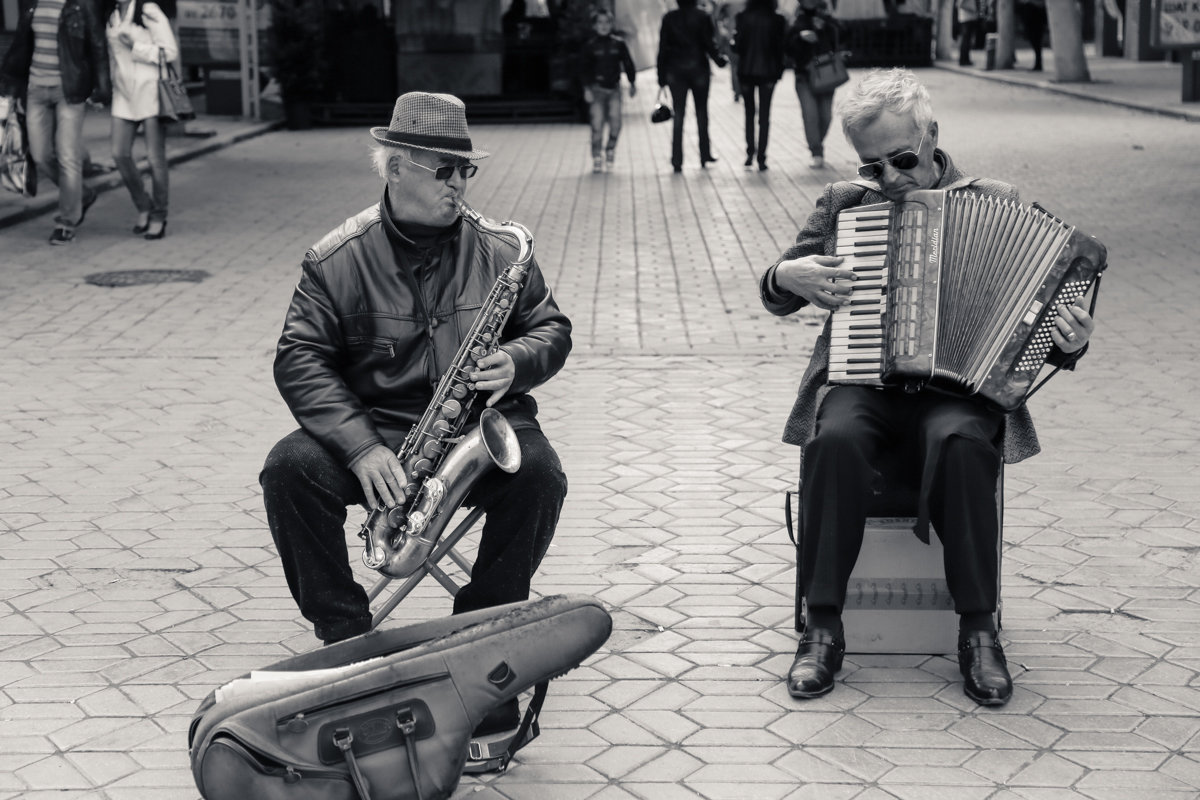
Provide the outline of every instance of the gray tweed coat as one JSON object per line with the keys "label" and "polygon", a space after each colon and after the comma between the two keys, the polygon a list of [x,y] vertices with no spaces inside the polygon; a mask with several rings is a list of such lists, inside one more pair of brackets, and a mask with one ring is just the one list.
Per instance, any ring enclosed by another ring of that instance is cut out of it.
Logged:
{"label": "gray tweed coat", "polygon": [[[811,255],[835,255],[837,214],[843,209],[886,201],[877,184],[865,181],[840,181],[826,186],[805,226],[798,234],[795,242],[760,278],[760,296],[765,308],[773,314],[784,317],[809,304],[807,300],[775,287],[774,273],[779,262]],[[796,400],[785,425],[783,442],[804,446],[813,436],[817,409],[829,387],[827,383],[830,334],[830,323],[827,319],[800,384]],[[1023,404],[1006,415],[1003,433],[1002,453],[1005,463],[1017,463],[1040,452],[1040,445],[1027,407]],[[1016,201],[1019,193],[1014,187],[996,180],[970,178],[957,168],[946,153],[939,149],[934,154],[944,168],[937,189],[969,191]],[[1069,356],[1055,348],[1048,359],[1049,363],[1071,370],[1087,346]]]}

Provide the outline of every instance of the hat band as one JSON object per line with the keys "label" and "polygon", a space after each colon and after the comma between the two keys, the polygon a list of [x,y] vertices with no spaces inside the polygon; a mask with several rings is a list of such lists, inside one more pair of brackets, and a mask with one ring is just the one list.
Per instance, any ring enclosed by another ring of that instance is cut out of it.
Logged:
{"label": "hat band", "polygon": [[381,133],[387,140],[395,144],[408,144],[416,146],[467,151],[473,151],[471,140],[465,137],[454,137],[420,134],[400,132],[388,130]]}

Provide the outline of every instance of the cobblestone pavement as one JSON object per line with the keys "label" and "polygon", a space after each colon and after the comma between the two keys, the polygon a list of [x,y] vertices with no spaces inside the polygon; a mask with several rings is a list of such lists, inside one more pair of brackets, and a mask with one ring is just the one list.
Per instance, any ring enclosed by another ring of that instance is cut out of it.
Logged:
{"label": "cobblestone pavement", "polygon": [[[583,126],[476,126],[474,138],[493,154],[475,180],[470,200],[486,216],[521,220],[536,233],[538,258],[576,326],[574,352],[563,373],[536,393],[572,484],[557,538],[534,584],[537,593],[584,592],[604,600],[616,620],[612,639],[580,668],[553,682],[540,737],[504,776],[466,777],[455,796],[518,800],[995,798],[1192,798],[1200,794],[1200,602],[1196,329],[1196,127],[1186,122],[935,69],[927,71],[945,147],[971,172],[1005,179],[1108,244],[1111,267],[1102,283],[1094,348],[1075,374],[1058,376],[1032,402],[1046,452],[1005,472],[1004,635],[1017,687],[1011,704],[984,710],[964,697],[952,657],[849,655],[834,693],[802,704],[789,698],[781,680],[794,654],[792,550],[783,529],[782,495],[794,482],[798,453],[778,439],[820,318],[814,312],[779,321],[760,310],[755,279],[793,237],[826,180],[851,174],[855,158],[836,131],[829,136],[829,169],[807,168],[795,98],[785,82],[776,94],[769,172],[742,170],[741,111],[719,74],[711,103],[718,164],[701,172],[693,144],[682,176],[670,174],[668,127],[648,125],[652,75],[629,107],[615,172],[592,176]],[[127,235],[133,212],[120,192],[105,194],[70,248],[47,247],[45,218],[3,229],[0,313],[0,798],[194,799],[185,731],[199,699],[227,679],[317,644],[292,605],[265,523],[255,475],[267,450],[294,425],[269,379],[273,348],[305,246],[378,196],[362,130],[273,132],[175,167],[170,231],[156,244]],[[164,268],[206,271],[206,280],[102,289],[84,280],[95,272]],[[446,615],[449,598],[435,585],[422,585],[386,624]]]}

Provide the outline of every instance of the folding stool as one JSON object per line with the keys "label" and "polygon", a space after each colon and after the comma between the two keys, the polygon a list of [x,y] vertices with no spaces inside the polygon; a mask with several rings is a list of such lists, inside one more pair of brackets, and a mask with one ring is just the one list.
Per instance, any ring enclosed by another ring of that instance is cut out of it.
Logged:
{"label": "folding stool", "polygon": [[[383,621],[427,576],[431,575],[453,598],[461,588],[438,564],[447,556],[467,575],[471,575],[472,563],[455,548],[458,543],[474,526],[484,512],[483,507],[469,508],[460,522],[451,530],[443,534],[420,567],[411,575],[403,579],[399,587],[393,590],[372,616],[372,629],[377,628]],[[395,579],[383,574],[368,591],[368,601],[374,603]]]}
{"label": "folding stool", "polygon": [[[868,653],[902,653],[939,655],[957,652],[958,619],[944,576],[943,548],[931,524],[929,545],[915,536],[917,489],[905,476],[898,461],[892,457],[879,466],[884,479],[869,503],[862,548],[849,580],[843,615],[847,652]],[[795,630],[802,633],[805,627],[806,605],[800,556],[803,534],[798,491],[788,491],[785,501],[788,535],[796,549]],[[1001,465],[996,488],[1000,535],[997,540],[998,567],[1002,551],[1003,513],[1003,469]],[[798,499],[795,517],[792,511],[792,495]],[[999,567],[997,571],[997,598],[1001,580]],[[996,624],[1000,626],[1000,608],[998,604]]]}

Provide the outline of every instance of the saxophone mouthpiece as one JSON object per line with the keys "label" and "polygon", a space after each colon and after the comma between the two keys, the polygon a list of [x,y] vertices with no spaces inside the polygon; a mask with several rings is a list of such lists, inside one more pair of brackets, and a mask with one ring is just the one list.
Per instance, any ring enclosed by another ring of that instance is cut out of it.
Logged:
{"label": "saxophone mouthpiece", "polygon": [[525,226],[513,221],[498,223],[483,216],[470,207],[461,197],[455,196],[453,200],[462,216],[480,229],[499,235],[511,238],[519,253],[513,263],[519,265],[525,264],[533,256],[534,242],[532,234]]}

